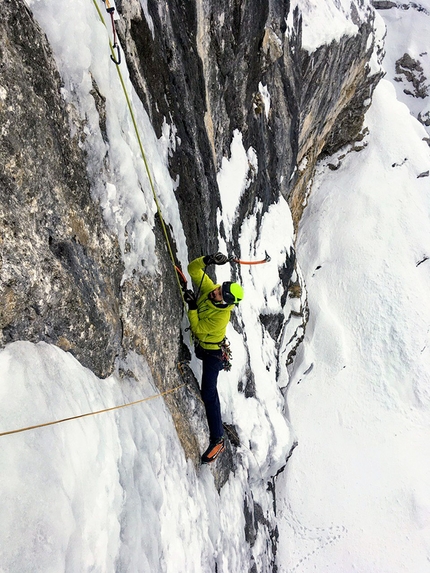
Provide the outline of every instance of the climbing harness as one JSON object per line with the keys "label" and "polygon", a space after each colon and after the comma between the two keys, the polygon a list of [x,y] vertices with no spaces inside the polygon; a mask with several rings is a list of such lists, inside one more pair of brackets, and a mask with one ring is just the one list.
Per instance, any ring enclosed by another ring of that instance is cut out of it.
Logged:
{"label": "climbing harness", "polygon": [[228,372],[231,370],[233,357],[231,348],[230,343],[226,337],[220,342],[205,342],[205,344],[209,344],[214,346],[213,350],[204,348],[199,344],[199,340],[195,338],[194,344],[194,348],[195,354],[198,359],[203,360],[205,354],[211,354],[215,351],[220,351],[221,354],[217,357],[222,363],[222,369]]}
{"label": "climbing harness", "polygon": [[111,46],[112,50],[117,50],[117,58],[113,55],[110,56],[112,61],[117,65],[120,65],[121,61],[121,55],[119,46],[117,42],[114,13],[115,13],[115,6],[110,4],[109,0],[103,0],[106,8],[107,13],[110,15],[111,19],[113,38],[113,43]]}

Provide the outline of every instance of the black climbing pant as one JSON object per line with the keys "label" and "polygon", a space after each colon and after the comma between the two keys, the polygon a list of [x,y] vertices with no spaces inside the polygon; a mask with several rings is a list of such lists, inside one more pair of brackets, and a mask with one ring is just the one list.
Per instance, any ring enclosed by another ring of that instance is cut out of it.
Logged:
{"label": "black climbing pant", "polygon": [[201,396],[205,406],[206,413],[210,434],[210,442],[215,441],[224,435],[223,429],[220,406],[219,398],[217,390],[217,386],[218,374],[223,368],[222,351],[218,349],[214,350],[208,350],[196,345],[196,357],[202,360],[203,366],[201,390]]}

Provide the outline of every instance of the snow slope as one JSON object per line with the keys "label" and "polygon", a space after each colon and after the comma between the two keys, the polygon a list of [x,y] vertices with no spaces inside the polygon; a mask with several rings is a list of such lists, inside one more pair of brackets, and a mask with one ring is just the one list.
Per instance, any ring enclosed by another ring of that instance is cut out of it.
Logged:
{"label": "snow slope", "polygon": [[387,80],[381,80],[365,120],[369,130],[368,145],[361,153],[350,152],[335,172],[326,167],[336,159],[321,162],[298,234],[297,252],[307,287],[310,315],[304,343],[299,352],[286,398],[293,426],[299,443],[278,485],[278,513],[280,528],[278,563],[280,572],[321,572],[424,573],[430,570],[430,267],[430,178],[417,177],[430,169],[430,152],[424,127],[413,118],[408,108],[397,100],[395,89]]}
{"label": "snow slope", "polygon": [[[1,459],[0,488],[2,495],[0,531],[1,545],[0,570],[9,573],[48,573],[88,571],[131,571],[136,572],[161,571],[182,572],[211,570],[222,542],[219,536],[219,515],[215,505],[200,500],[214,497],[213,481],[209,470],[203,471],[199,480],[185,459],[169,412],[160,398],[133,407],[0,438]],[[0,353],[2,426],[9,429],[42,423],[117,405],[157,394],[149,369],[140,357],[131,354],[121,368],[134,374],[135,378],[113,376],[101,381],[69,355],[52,345],[20,342],[10,345]],[[237,505],[230,500],[224,519],[238,520],[238,516],[233,514]],[[240,564],[247,556],[240,555],[241,542],[234,560]],[[235,541],[228,539],[229,547],[235,547]],[[225,559],[229,563],[230,555],[227,549]]]}
{"label": "snow slope", "polygon": [[[427,132],[430,136],[430,44],[429,40],[430,24],[430,0],[424,0],[421,2],[399,3],[399,7],[379,11],[387,25],[387,33],[385,41],[386,53],[384,64],[388,79],[392,82],[396,90],[397,98],[408,106],[415,118],[420,116],[426,124]],[[401,66],[396,68],[396,62],[402,58],[407,53],[414,62],[406,62],[407,68]]]}

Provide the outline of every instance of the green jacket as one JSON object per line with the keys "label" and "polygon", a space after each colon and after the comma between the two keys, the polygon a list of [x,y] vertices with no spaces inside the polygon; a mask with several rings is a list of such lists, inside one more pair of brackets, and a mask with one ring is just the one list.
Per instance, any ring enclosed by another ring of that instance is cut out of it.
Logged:
{"label": "green jacket", "polygon": [[203,257],[199,257],[191,262],[188,267],[188,271],[194,284],[198,287],[201,285],[197,305],[197,310],[188,310],[188,316],[192,333],[202,348],[215,350],[219,347],[219,343],[225,338],[227,326],[229,322],[232,309],[235,305],[230,305],[225,308],[218,308],[208,297],[209,293],[221,285],[213,283],[204,271],[205,265],[203,261]]}

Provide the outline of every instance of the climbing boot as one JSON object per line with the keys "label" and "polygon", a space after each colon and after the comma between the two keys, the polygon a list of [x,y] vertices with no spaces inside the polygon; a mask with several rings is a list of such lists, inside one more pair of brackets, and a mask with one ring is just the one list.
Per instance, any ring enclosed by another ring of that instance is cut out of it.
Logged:
{"label": "climbing boot", "polygon": [[219,455],[224,449],[224,438],[222,437],[218,439],[210,442],[209,446],[202,456],[201,459],[202,464],[207,464],[213,462]]}

